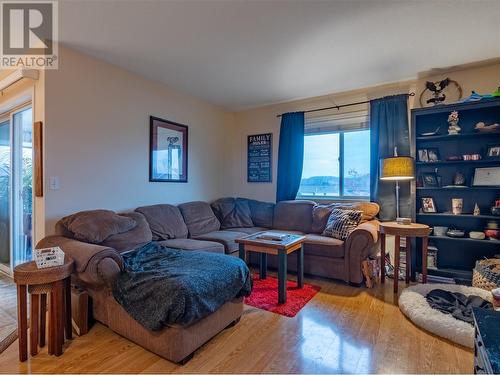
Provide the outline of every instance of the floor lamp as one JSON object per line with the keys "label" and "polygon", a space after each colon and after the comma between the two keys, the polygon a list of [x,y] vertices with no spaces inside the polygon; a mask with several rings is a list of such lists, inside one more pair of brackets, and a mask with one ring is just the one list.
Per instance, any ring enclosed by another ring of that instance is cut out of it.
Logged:
{"label": "floor lamp", "polygon": [[400,189],[399,182],[412,180],[414,177],[414,162],[413,158],[406,156],[397,156],[397,152],[395,150],[395,156],[383,159],[381,159],[381,172],[380,179],[386,181],[395,181],[396,205],[396,221],[401,224],[410,224],[411,219],[400,217]]}

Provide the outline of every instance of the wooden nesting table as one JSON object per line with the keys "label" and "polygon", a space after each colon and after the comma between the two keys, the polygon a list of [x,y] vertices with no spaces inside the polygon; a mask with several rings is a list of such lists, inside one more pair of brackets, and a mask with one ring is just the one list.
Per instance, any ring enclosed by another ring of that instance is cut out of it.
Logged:
{"label": "wooden nesting table", "polygon": [[74,265],[74,261],[66,256],[65,263],[61,266],[39,269],[34,261],[21,264],[14,268],[14,280],[17,286],[18,310],[18,324],[19,358],[22,362],[27,360],[27,346],[28,342],[27,333],[28,326],[27,321],[27,293],[30,293],[30,352],[32,356],[38,354],[38,346],[43,347],[45,343],[45,337],[47,302],[47,294],[49,298],[49,318],[48,353],[58,356],[62,354],[62,348],[64,341],[64,335],[66,331],[66,339],[72,339],[71,304],[71,287],[70,278]]}
{"label": "wooden nesting table", "polygon": [[297,284],[299,288],[303,288],[303,243],[306,236],[293,234],[282,233],[288,235],[282,240],[268,240],[259,238],[262,232],[234,240],[239,244],[239,257],[245,261],[247,252],[255,252],[260,254],[260,279],[266,279],[267,275],[267,254],[278,255],[278,303],[282,304],[286,303],[287,295],[286,289],[287,275],[287,255],[293,252],[297,253]]}
{"label": "wooden nesting table", "polygon": [[408,284],[410,280],[411,272],[411,237],[418,237],[422,238],[422,282],[427,283],[427,259],[428,237],[430,233],[430,229],[429,226],[423,224],[413,223],[406,225],[393,222],[381,222],[379,228],[381,244],[381,283],[385,283],[385,265],[386,243],[386,235],[391,235],[395,236],[395,243],[394,252],[395,256],[394,263],[394,293],[397,293],[398,289],[400,254],[400,237],[406,237],[406,273],[405,282]]}

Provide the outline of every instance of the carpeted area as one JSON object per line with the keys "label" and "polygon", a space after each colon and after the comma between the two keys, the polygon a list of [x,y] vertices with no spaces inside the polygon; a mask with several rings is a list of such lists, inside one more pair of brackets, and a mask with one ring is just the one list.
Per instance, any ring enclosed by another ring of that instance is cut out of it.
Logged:
{"label": "carpeted area", "polygon": [[287,302],[283,305],[278,304],[278,279],[269,275],[265,280],[261,280],[258,275],[253,274],[253,290],[250,296],[245,298],[245,304],[282,315],[289,317],[293,317],[320,291],[321,287],[305,283],[303,288],[299,289],[295,281],[287,281]]}
{"label": "carpeted area", "polygon": [[399,298],[399,308],[414,324],[436,335],[470,348],[474,346],[474,326],[462,320],[455,319],[452,315],[444,313],[431,307],[427,301],[426,295],[433,290],[438,289],[453,292],[463,293],[466,296],[475,295],[480,297],[487,301],[491,302],[492,297],[490,292],[482,289],[470,287],[462,285],[442,284],[419,284],[404,289]]}
{"label": "carpeted area", "polygon": [[4,351],[11,343],[17,339],[17,302],[16,287],[12,279],[5,275],[0,273],[0,349],[0,353]]}

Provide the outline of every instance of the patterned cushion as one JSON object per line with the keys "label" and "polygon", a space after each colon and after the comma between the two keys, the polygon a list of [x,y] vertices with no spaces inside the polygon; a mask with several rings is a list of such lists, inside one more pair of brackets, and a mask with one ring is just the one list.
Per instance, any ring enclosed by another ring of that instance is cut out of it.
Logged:
{"label": "patterned cushion", "polygon": [[334,208],[331,213],[328,219],[326,227],[322,235],[331,237],[336,238],[342,240],[346,240],[351,232],[358,226],[360,222],[362,217],[362,211],[344,209]]}

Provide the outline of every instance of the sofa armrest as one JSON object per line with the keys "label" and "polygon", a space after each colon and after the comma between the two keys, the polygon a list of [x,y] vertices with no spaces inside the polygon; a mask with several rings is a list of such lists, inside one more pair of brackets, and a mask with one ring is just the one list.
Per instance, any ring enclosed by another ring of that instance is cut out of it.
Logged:
{"label": "sofa armrest", "polygon": [[370,256],[375,254],[377,250],[379,221],[375,220],[372,220],[361,224],[350,234],[345,243],[346,262],[348,262],[349,276],[349,282],[356,284],[362,283],[363,277],[361,266],[362,261]]}
{"label": "sofa armrest", "polygon": [[55,235],[46,237],[37,244],[36,248],[42,248],[58,246],[64,251],[64,253],[73,259],[75,263],[75,272],[77,277],[86,283],[96,286],[106,285],[110,285],[123,267],[123,261],[121,256],[114,248],[87,243],[62,236]]}

